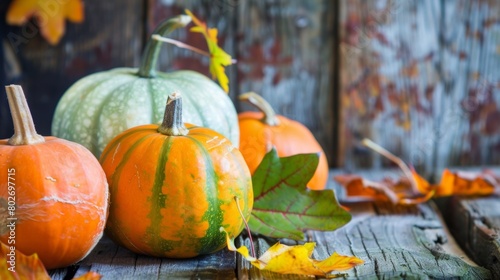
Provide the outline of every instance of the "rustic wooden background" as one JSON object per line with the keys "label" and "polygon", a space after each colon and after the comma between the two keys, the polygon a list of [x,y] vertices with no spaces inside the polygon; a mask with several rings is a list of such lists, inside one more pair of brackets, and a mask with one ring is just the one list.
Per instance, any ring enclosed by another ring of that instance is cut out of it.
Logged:
{"label": "rustic wooden background", "polygon": [[[443,167],[453,165],[485,165],[500,163],[500,111],[497,104],[500,100],[500,3],[496,1],[448,0],[395,1],[387,0],[370,1],[362,0],[337,1],[325,0],[169,0],[133,0],[107,1],[85,0],[85,21],[81,24],[67,23],[66,33],[58,46],[50,46],[41,38],[34,22],[22,27],[6,25],[4,20],[0,21],[1,42],[0,47],[0,80],[1,84],[20,83],[24,88],[40,133],[48,136],[53,112],[59,98],[70,85],[85,75],[119,66],[137,66],[145,41],[157,23],[188,8],[210,25],[219,29],[220,43],[239,62],[227,68],[230,79],[230,95],[239,111],[251,109],[239,104],[236,99],[239,94],[251,90],[260,93],[273,105],[277,112],[303,123],[311,129],[325,150],[331,165],[355,170],[362,167],[383,167],[391,164],[360,145],[359,140],[367,136],[412,164],[426,176],[439,175]],[[188,51],[166,45],[162,51],[159,68],[163,71],[193,69],[208,75],[208,61]],[[11,137],[12,127],[5,95],[0,94],[0,138]],[[174,32],[172,37],[202,48],[207,47],[199,36],[183,30]],[[3,20],[10,1],[0,1],[0,16]],[[11,38],[24,38],[16,44]]]}

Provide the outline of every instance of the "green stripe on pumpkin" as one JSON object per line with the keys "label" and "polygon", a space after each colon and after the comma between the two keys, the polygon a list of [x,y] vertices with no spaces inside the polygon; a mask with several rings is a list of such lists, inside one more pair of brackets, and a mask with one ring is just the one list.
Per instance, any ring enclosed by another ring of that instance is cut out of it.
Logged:
{"label": "green stripe on pumpkin", "polygon": [[175,245],[173,241],[166,240],[161,237],[161,226],[163,218],[160,210],[165,207],[166,194],[161,193],[165,178],[165,168],[168,161],[168,156],[173,143],[172,138],[167,136],[162,146],[158,157],[158,161],[155,173],[155,180],[152,189],[151,204],[151,209],[148,217],[151,221],[150,227],[147,230],[147,236],[146,240],[148,240],[152,249],[159,255],[161,255],[173,249]]}
{"label": "green stripe on pumpkin", "polygon": [[156,132],[156,130],[149,128],[136,128],[132,130],[127,130],[123,132],[119,135],[114,138],[108,145],[110,145],[107,150],[106,153],[103,153],[100,158],[100,162],[103,163],[111,151],[115,151],[114,150],[118,144],[119,145],[123,140],[131,135],[142,132],[142,131],[153,130]]}
{"label": "green stripe on pumpkin", "polygon": [[[111,176],[111,179],[109,184],[110,188],[110,194],[111,203],[115,203],[113,201],[113,197],[117,196],[116,192],[118,191],[118,187],[110,187],[113,186],[118,186],[118,182],[115,182],[115,180],[119,180],[124,167],[129,161],[131,155],[138,146],[142,144],[150,135],[146,135],[146,136],[137,140],[125,153],[122,159]],[[121,240],[122,243],[124,239],[127,240],[126,235],[120,230],[122,237],[115,236],[114,240]],[[123,229],[124,228],[122,224],[118,224],[116,220],[113,220],[114,228],[119,229]],[[116,207],[110,207],[110,211],[109,216],[113,216],[113,212]],[[128,132],[124,137],[131,134],[135,132]],[[115,234],[108,231],[108,234],[116,235]],[[102,161],[104,161],[106,157],[102,157]],[[135,247],[133,243],[131,245]],[[108,223],[110,222],[108,219]],[[114,149],[109,149],[112,150]],[[122,244],[125,245],[127,244]]]}
{"label": "green stripe on pumpkin", "polygon": [[225,236],[219,231],[223,220],[223,213],[220,207],[223,203],[218,200],[218,188],[219,178],[213,167],[213,163],[209,153],[199,140],[190,136],[186,136],[196,144],[202,153],[205,161],[206,171],[207,185],[205,188],[206,198],[209,205],[208,209],[203,216],[203,220],[209,221],[209,228],[208,228],[205,236],[199,240],[199,248],[197,251],[201,254],[207,254],[221,248],[221,244],[224,244],[225,240]]}
{"label": "green stripe on pumpkin", "polygon": [[[119,180],[121,176],[121,173],[126,164],[128,163],[131,156],[135,149],[145,141],[145,140],[153,135],[150,134],[137,140],[134,144],[130,146],[126,152],[125,152],[123,157],[118,165],[115,169],[114,173],[111,176],[111,181],[109,185],[112,186],[116,186],[120,184],[114,180]],[[128,134],[133,134],[134,132],[133,131],[123,136],[128,136]],[[114,188],[110,190],[114,193],[116,188]],[[105,157],[102,157],[103,161],[104,161]],[[109,151],[110,151],[114,149],[110,149]]]}
{"label": "green stripe on pumpkin", "polygon": [[[206,194],[206,198],[209,206],[206,212],[203,216],[203,220],[209,221],[209,227],[204,237],[197,240],[193,240],[193,244],[197,244],[197,252],[200,254],[205,254],[213,252],[224,246],[225,242],[225,237],[219,230],[223,220],[223,213],[220,209],[221,203],[217,197],[217,188],[219,179],[214,169],[210,155],[201,142],[194,138],[186,136],[198,146],[204,158],[206,169],[205,168],[207,185],[205,186]],[[168,161],[168,155],[172,145],[172,140],[167,140],[162,146],[158,161],[153,188],[151,210],[148,216],[151,220],[151,224],[147,231],[148,238],[151,248],[155,251],[157,255],[163,255],[175,248],[181,247],[181,242],[168,240],[161,238],[161,224],[164,217],[161,214],[161,209],[164,208],[168,198],[162,192],[163,183],[165,179],[165,167]]]}

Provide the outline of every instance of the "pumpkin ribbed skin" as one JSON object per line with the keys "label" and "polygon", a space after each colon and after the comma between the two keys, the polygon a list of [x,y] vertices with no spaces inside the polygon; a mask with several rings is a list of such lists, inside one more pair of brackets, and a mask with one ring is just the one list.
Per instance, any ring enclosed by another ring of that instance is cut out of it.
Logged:
{"label": "pumpkin ribbed skin", "polygon": [[[14,169],[14,173],[10,177],[15,179],[15,187],[16,209],[15,247],[28,256],[36,252],[47,269],[51,269],[70,265],[84,258],[94,247],[100,239],[104,230],[107,215],[108,201],[108,187],[105,175],[96,158],[81,145],[53,137],[45,137],[45,142],[32,145],[11,146],[7,144],[7,140],[0,140],[0,169],[5,171],[0,173],[0,208],[7,208],[9,176],[7,170]],[[9,230],[3,223],[0,229],[0,239],[3,243],[8,244]]]}
{"label": "pumpkin ribbed skin", "polygon": [[[239,144],[239,132],[237,120],[237,113],[232,102],[226,93],[216,84],[205,76],[196,72],[186,70],[169,73],[157,73],[156,78],[145,78],[139,77],[135,68],[118,68],[109,71],[93,74],[83,78],[70,87],[62,97],[57,105],[52,124],[52,132],[54,136],[79,143],[86,147],[98,158],[103,149],[111,139],[126,129],[143,124],[157,124],[161,123],[165,109],[164,102],[170,92],[177,91],[184,95],[184,121],[213,129],[224,135],[234,143]],[[205,100],[215,100],[209,103]]]}
{"label": "pumpkin ribbed skin", "polygon": [[235,236],[239,234],[245,225],[238,211],[234,197],[238,197],[244,215],[248,220],[253,204],[253,193],[250,173],[239,150],[232,145],[230,141],[220,134],[210,129],[186,125],[190,133],[184,136],[168,136],[158,132],[158,125],[144,125],[127,130],[112,140],[103,152],[100,160],[109,182],[111,195],[111,205],[107,228],[107,233],[114,241],[135,252],[160,257],[185,258],[217,251],[225,246],[225,235],[218,230],[223,226],[230,235]]}

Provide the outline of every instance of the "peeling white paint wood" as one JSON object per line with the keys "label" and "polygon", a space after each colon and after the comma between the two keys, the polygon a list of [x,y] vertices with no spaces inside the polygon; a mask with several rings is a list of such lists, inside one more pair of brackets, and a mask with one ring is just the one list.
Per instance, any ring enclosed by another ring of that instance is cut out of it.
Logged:
{"label": "peeling white paint wood", "polygon": [[498,34],[500,27],[498,16],[500,6],[498,1],[435,1],[431,0],[419,1],[392,0],[372,1],[352,0],[341,6],[340,22],[341,26],[340,86],[342,110],[339,153],[344,166],[355,168],[388,166],[388,161],[358,144],[362,137],[368,137],[415,166],[419,172],[425,175],[438,177],[444,167],[460,165],[499,164],[500,125],[498,126],[500,95],[499,49],[500,41]]}

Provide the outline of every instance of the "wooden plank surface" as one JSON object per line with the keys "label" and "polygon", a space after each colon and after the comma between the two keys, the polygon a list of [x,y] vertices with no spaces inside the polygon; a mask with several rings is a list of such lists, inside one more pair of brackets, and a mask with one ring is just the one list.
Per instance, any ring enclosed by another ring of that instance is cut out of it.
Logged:
{"label": "wooden plank surface", "polygon": [[[408,208],[395,208],[386,204],[373,205],[369,203],[363,203],[356,205],[350,205],[355,218],[345,227],[333,232],[313,232],[311,241],[318,242],[313,258],[322,259],[335,251],[347,255],[354,255],[363,259],[366,263],[340,274],[342,278],[349,279],[353,278],[370,279],[374,278],[383,279],[391,278],[432,279],[448,279],[452,278],[469,279],[491,279],[490,271],[476,265],[468,259],[464,253],[453,244],[453,240],[447,235],[433,209],[430,205]],[[248,263],[239,259],[240,271],[239,279],[305,279],[309,277],[300,277],[292,275],[284,276],[271,273],[264,273],[249,267]],[[257,249],[262,254],[274,241],[269,242],[263,239],[259,239]],[[242,243],[248,246],[248,239]]]}
{"label": "wooden plank surface", "polygon": [[215,279],[235,279],[236,258],[234,253],[227,250],[223,250],[213,254],[194,258],[186,260],[182,260],[149,257],[136,254],[115,244],[108,237],[104,237],[92,252],[84,260],[73,266],[63,269],[55,270],[50,272],[52,279],[55,280],[72,279],[72,277],[79,276],[89,271],[93,271],[101,274],[104,279]]}
{"label": "wooden plank surface", "polygon": [[[281,240],[282,243],[293,245],[309,241],[317,242],[313,258],[321,260],[335,252],[346,255],[354,255],[364,260],[365,264],[338,274],[343,279],[469,279],[498,279],[499,266],[497,261],[500,257],[497,231],[500,227],[499,209],[500,197],[489,197],[476,200],[466,201],[462,200],[457,203],[449,203],[443,208],[450,210],[445,213],[445,218],[456,223],[450,229],[465,250],[461,249],[448,229],[437,207],[434,202],[408,207],[397,206],[387,203],[357,202],[343,202],[353,215],[353,219],[345,226],[335,231],[327,232],[307,232],[307,240],[299,241]],[[135,254],[114,244],[109,238],[103,238],[96,248],[81,262],[68,268],[51,271],[51,276],[55,279],[66,279],[83,274],[88,271],[95,271],[102,274],[105,279],[148,279],[153,278],[184,279],[308,279],[313,277],[290,275],[281,275],[257,270],[239,256],[225,249],[214,254],[185,260],[154,258]],[[387,176],[400,176],[393,170],[374,170],[358,173],[366,178],[377,180]],[[260,255],[278,240],[254,236],[257,254]],[[237,239],[237,245],[250,246],[248,237],[244,234]],[[331,181],[330,188],[338,188]]]}
{"label": "wooden plank surface", "polygon": [[[318,259],[323,259],[335,252],[346,255],[354,255],[364,260],[366,263],[338,275],[345,279],[491,279],[490,271],[474,263],[456,243],[441,217],[437,208],[433,202],[416,206],[394,206],[388,203],[382,203],[360,202],[361,203],[344,203],[353,215],[353,219],[345,226],[333,232],[310,232],[308,241],[313,241],[317,243],[313,258]],[[252,267],[238,255],[238,278],[243,279],[305,279],[309,278],[292,275],[281,275],[260,271]],[[400,176],[393,170],[373,170],[360,172],[359,175],[372,180],[379,180],[386,176],[391,177]],[[256,249],[260,255],[277,241],[259,238],[256,242]],[[245,238],[240,241],[244,245],[249,246],[249,240]],[[330,188],[338,189],[338,185],[331,183]]]}
{"label": "wooden plank surface", "polygon": [[451,231],[462,248],[479,264],[491,270],[494,279],[500,279],[500,196],[490,196],[492,197],[474,198],[463,198],[455,197],[441,201],[441,208],[448,222]]}
{"label": "wooden plank surface", "polygon": [[[397,207],[384,203],[359,203],[349,205],[354,218],[348,225],[334,232],[309,232],[309,240],[317,243],[313,258],[322,260],[334,252],[347,255],[354,255],[364,260],[365,264],[338,274],[343,279],[399,278],[424,279],[491,279],[490,271],[477,265],[467,257],[465,253],[458,248],[438,217],[432,204],[428,204],[415,207]],[[105,279],[149,279],[153,278],[166,279],[308,279],[315,277],[284,275],[260,271],[250,266],[248,262],[231,252],[223,250],[211,255],[198,257],[193,259],[181,260],[155,258],[138,255],[116,245],[109,238],[103,238],[89,256],[77,265],[62,269],[51,271],[52,279],[67,279],[92,271],[102,274]],[[278,240],[264,238],[255,238],[257,254],[260,255]],[[239,238],[239,244],[250,246],[248,238]],[[303,243],[286,241],[281,242],[291,245]]]}

